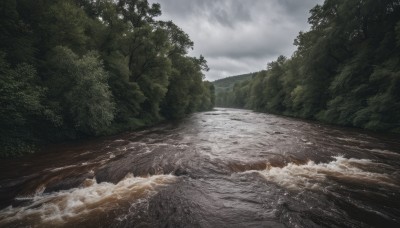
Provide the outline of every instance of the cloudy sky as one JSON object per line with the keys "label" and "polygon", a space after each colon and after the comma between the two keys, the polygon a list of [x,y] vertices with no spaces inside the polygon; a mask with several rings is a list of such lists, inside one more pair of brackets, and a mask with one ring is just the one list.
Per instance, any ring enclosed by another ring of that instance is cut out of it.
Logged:
{"label": "cloudy sky", "polygon": [[318,3],[322,3],[322,0],[149,0],[150,3],[160,3],[163,15],[158,19],[165,20],[171,20],[185,31],[194,42],[194,50],[190,51],[189,55],[198,57],[201,53],[206,59],[211,70],[205,73],[207,79],[211,81],[230,76],[259,71],[266,68],[267,63],[276,59],[281,54],[290,57],[295,49],[293,42],[299,31],[305,31],[309,29],[307,22],[309,15],[309,10]]}

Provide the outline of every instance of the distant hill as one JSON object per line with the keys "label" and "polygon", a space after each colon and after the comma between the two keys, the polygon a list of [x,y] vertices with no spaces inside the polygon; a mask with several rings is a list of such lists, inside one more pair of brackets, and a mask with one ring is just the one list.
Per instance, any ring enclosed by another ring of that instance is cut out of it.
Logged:
{"label": "distant hill", "polygon": [[214,81],[212,82],[214,85],[216,94],[218,94],[220,92],[232,89],[235,84],[236,83],[244,81],[252,78],[252,75],[255,73],[248,73],[250,74],[245,74],[234,76],[232,76]]}

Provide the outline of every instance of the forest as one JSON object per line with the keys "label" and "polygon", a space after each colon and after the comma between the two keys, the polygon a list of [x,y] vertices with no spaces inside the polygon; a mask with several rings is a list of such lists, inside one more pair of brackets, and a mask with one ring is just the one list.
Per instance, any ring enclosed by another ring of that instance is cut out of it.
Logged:
{"label": "forest", "polygon": [[216,93],[232,89],[234,85],[235,84],[252,78],[253,73],[249,73],[249,74],[238,75],[220,79],[216,80],[212,82],[214,84],[215,90]]}
{"label": "forest", "polygon": [[316,120],[328,123],[380,131],[400,133],[400,0],[373,0],[359,1],[337,0],[326,0],[322,5],[318,5],[310,10],[311,15],[308,21],[311,26],[310,30],[306,32],[300,32],[294,42],[297,48],[290,59],[280,55],[275,61],[268,63],[266,69],[253,75],[252,79],[236,83],[232,89],[217,94],[218,105],[224,107],[230,107],[252,109],[256,111]]}
{"label": "forest", "polygon": [[188,56],[188,50],[193,48],[193,43],[187,34],[171,21],[160,21],[155,18],[161,14],[161,7],[158,3],[150,5],[146,0],[13,0],[1,0],[0,5],[0,105],[0,157],[8,157],[33,152],[42,144],[60,142],[95,136],[107,135],[151,125],[162,121],[182,118],[192,112],[212,109],[215,100],[213,84],[204,80],[203,72],[208,70],[207,63],[203,56],[197,58]]}
{"label": "forest", "polygon": [[215,105],[218,106],[223,106],[227,101],[225,100],[230,98],[230,96],[226,96],[230,93],[225,93],[233,89],[234,85],[241,82],[251,79],[254,73],[248,73],[250,74],[245,74],[233,76],[228,77],[216,80],[212,82],[215,88],[215,94],[220,94],[220,96],[217,96],[215,100]]}
{"label": "forest", "polygon": [[[247,73],[249,74],[244,74],[240,75],[232,76],[216,80],[212,82],[215,88],[215,94],[219,94],[216,96],[215,103],[216,106],[229,106],[234,107],[233,104],[233,100],[232,102],[233,97],[231,93],[230,93],[236,84],[239,84],[245,81],[251,80],[253,76],[257,74],[258,73]],[[242,108],[241,106],[237,106],[237,107]]]}

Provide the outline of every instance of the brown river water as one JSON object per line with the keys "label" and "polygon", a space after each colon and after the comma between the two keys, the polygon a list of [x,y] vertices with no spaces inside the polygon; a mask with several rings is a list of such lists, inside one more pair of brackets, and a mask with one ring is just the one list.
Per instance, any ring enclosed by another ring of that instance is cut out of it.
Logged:
{"label": "brown river water", "polygon": [[352,129],[331,126],[289,118],[243,110],[218,108],[211,112],[197,113],[177,123],[170,123],[140,131],[76,143],[51,146],[41,153],[21,159],[0,161],[0,227],[400,227],[400,136],[378,134]]}

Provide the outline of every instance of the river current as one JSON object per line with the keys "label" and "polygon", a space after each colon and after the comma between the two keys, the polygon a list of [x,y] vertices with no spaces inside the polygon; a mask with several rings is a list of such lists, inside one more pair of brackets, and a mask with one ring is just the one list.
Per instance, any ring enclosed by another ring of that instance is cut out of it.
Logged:
{"label": "river current", "polygon": [[213,111],[194,114],[179,122],[166,124],[140,131],[76,143],[49,146],[45,151],[22,159],[0,161],[0,227],[400,227],[400,136],[379,134],[360,130],[338,127],[312,122],[243,110],[217,108]]}

